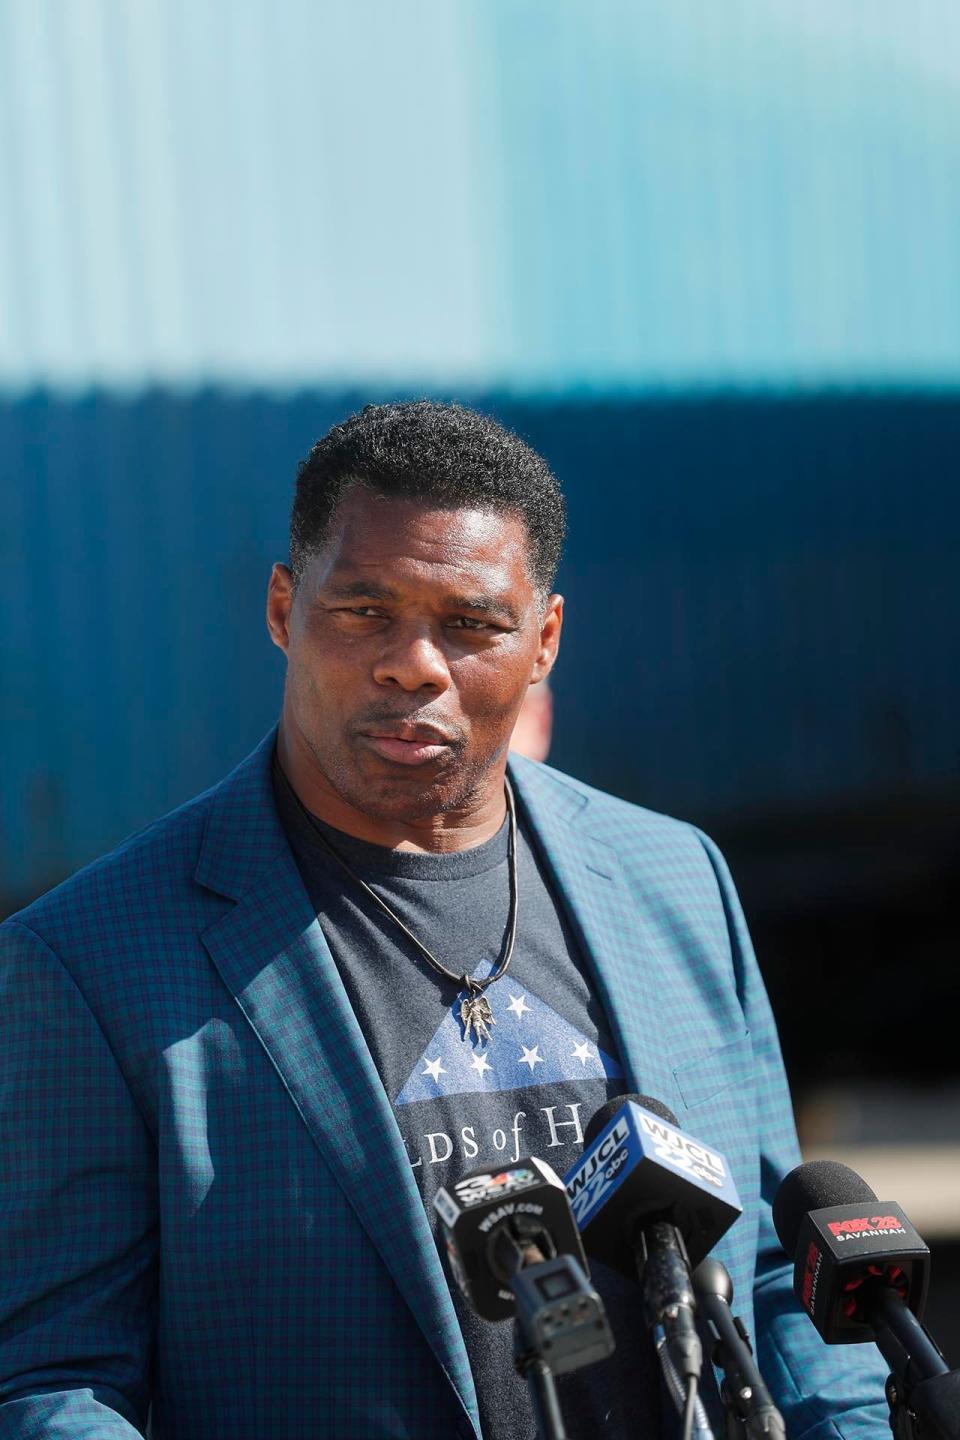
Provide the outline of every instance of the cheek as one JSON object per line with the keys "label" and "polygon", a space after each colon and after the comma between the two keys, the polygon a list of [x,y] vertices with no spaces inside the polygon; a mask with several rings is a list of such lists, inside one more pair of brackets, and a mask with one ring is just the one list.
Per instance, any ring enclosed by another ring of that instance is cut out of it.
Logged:
{"label": "cheek", "polygon": [[351,670],[356,672],[362,663],[355,646],[328,624],[321,623],[320,617],[311,616],[301,624],[292,637],[288,658],[290,666],[316,686],[322,686],[326,675],[341,674]]}
{"label": "cheek", "polygon": [[454,678],[464,712],[473,719],[475,726],[501,724],[512,717],[521,704],[529,682],[529,670],[524,666],[498,664],[494,665],[475,660],[454,672]]}
{"label": "cheek", "polygon": [[320,665],[315,654],[301,652],[289,657],[286,684],[286,689],[299,718],[311,722],[314,729],[321,728],[326,717],[333,718],[338,709],[342,698],[350,692],[349,684],[339,683],[336,667],[326,662]]}

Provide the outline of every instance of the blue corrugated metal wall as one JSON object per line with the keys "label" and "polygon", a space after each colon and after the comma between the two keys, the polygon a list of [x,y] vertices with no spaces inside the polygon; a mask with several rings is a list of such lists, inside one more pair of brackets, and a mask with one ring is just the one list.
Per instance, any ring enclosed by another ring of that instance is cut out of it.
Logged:
{"label": "blue corrugated metal wall", "polygon": [[[650,805],[701,819],[748,808],[803,809],[854,799],[935,792],[960,781],[960,600],[956,544],[960,505],[953,477],[960,427],[957,396],[726,397],[680,401],[530,403],[494,397],[486,405],[545,451],[565,484],[571,507],[571,540],[562,575],[569,616],[557,678],[556,764]],[[223,774],[269,726],[278,709],[283,668],[263,629],[263,603],[269,563],[283,554],[295,463],[320,433],[360,403],[359,395],[306,393],[286,400],[206,392],[189,398],[157,392],[127,401],[99,394],[74,404],[45,394],[0,404],[0,731],[4,740],[0,809],[0,901],[28,896]]]}

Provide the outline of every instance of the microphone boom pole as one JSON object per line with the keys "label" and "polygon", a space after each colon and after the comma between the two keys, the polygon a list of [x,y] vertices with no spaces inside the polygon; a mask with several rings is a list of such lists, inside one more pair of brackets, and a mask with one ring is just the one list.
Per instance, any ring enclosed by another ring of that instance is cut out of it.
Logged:
{"label": "microphone boom pole", "polygon": [[724,1372],[721,1395],[728,1418],[728,1436],[744,1436],[751,1440],[787,1440],[783,1418],[774,1404],[756,1363],[747,1334],[739,1318],[733,1315],[730,1305],[733,1295],[733,1285],[725,1266],[718,1260],[708,1257],[694,1270],[693,1281],[699,1312],[715,1341],[712,1359]]}

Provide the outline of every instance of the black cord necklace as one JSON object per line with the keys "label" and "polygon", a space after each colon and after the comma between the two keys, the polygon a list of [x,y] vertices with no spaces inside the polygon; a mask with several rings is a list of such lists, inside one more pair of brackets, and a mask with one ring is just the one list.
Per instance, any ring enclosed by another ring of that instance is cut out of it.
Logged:
{"label": "black cord necklace", "polygon": [[279,763],[277,767],[285,785],[321,843],[343,871],[403,933],[435,971],[458,985],[461,996],[460,1013],[464,1041],[469,1041],[472,1029],[478,1042],[490,1039],[490,1026],[496,1023],[488,1000],[482,991],[506,974],[513,955],[516,936],[518,911],[517,830],[515,799],[509,779],[505,777],[505,795],[509,820],[509,864],[510,908],[501,959],[494,972],[479,982],[465,972],[460,975],[446,967],[417,937],[400,917],[351,867],[325,835],[318,821],[300,799]]}

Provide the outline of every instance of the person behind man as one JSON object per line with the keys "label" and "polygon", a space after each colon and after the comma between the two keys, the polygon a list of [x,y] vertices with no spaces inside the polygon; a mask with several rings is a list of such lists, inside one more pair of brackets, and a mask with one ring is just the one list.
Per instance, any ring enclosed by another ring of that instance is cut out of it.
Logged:
{"label": "person behind man", "polygon": [[549,680],[545,678],[538,683],[528,688],[510,740],[510,750],[534,760],[545,761],[548,757],[552,739],[553,721],[553,698]]}
{"label": "person behind man", "polygon": [[[761,1367],[794,1437],[885,1434],[881,1366],[862,1353],[827,1351],[791,1298],[788,1262],[771,1233],[770,1198],[798,1154],[775,1030],[730,878],[714,845],[690,826],[634,807],[507,751],[527,688],[545,679],[557,655],[564,603],[552,588],[564,530],[563,500],[546,462],[494,421],[460,407],[425,403],[371,406],[325,435],[299,469],[288,563],[272,569],[266,621],[288,664],[280,725],[230,776],[30,906],[0,928],[0,1437],[153,1435],[158,1440],[352,1436],[528,1440],[535,1429],[525,1387],[511,1365],[511,1327],[476,1320],[449,1279],[431,1201],[438,1188],[472,1168],[538,1153],[562,1173],[579,1156],[588,1117],[607,1099],[630,1090],[655,1096],[678,1112],[683,1127],[728,1156],[745,1211],[717,1249],[733,1276],[739,1310],[756,1335]],[[596,1266],[619,1346],[610,1360],[561,1379],[561,1401],[573,1433],[617,1437],[669,1431],[635,1286]],[[617,676],[584,673],[599,707]]]}

